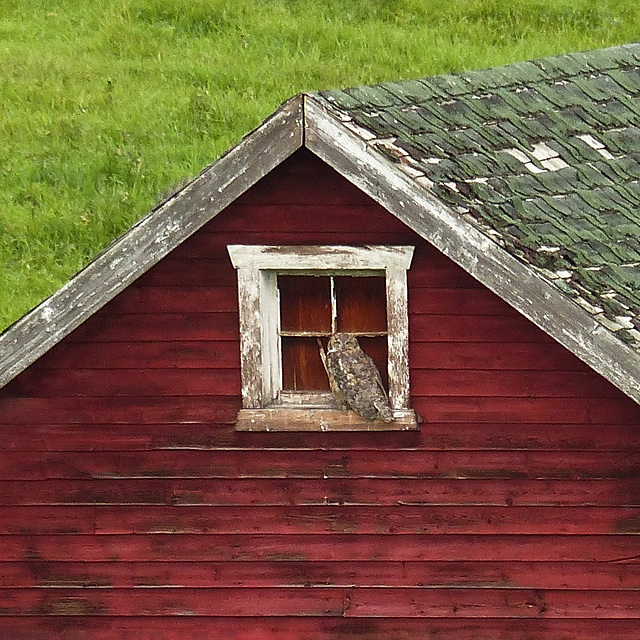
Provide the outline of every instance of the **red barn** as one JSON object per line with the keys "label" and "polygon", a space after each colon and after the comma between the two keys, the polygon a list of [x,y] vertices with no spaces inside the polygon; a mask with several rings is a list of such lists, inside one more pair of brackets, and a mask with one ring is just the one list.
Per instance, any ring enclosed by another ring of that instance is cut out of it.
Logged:
{"label": "red barn", "polygon": [[[640,45],[631,45],[484,71],[295,97],[242,142],[126,233],[60,290],[0,336],[0,581],[0,638],[15,640],[173,640],[181,638],[277,640],[626,640],[640,636],[640,225],[639,151]],[[383,373],[395,416],[393,422],[367,422],[333,404],[317,346],[336,330],[355,333]]]}

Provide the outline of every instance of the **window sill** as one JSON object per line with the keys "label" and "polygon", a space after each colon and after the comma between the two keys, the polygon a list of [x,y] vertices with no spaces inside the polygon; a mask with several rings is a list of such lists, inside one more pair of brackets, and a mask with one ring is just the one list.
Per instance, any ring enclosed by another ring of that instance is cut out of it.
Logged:
{"label": "window sill", "polygon": [[315,431],[329,432],[334,431],[400,431],[419,430],[415,412],[410,409],[394,410],[394,422],[385,422],[381,420],[367,421],[353,411],[344,411],[335,409],[313,408],[279,408],[241,409],[238,414],[235,427],[236,431],[276,432]]}

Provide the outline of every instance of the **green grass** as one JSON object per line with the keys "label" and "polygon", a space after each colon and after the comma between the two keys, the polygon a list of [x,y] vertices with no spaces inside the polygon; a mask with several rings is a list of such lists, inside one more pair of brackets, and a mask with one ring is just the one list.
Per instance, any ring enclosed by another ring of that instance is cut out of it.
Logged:
{"label": "green grass", "polygon": [[297,92],[416,77],[489,66],[558,53],[608,46],[640,39],[640,15],[633,0],[317,0],[104,0],[0,0],[0,193],[0,330],[56,289],[177,184],[192,177],[271,113],[281,102]]}

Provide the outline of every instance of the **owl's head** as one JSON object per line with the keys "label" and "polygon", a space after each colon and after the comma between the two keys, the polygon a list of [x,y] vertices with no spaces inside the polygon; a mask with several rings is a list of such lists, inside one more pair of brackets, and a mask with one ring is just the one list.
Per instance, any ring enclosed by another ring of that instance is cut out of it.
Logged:
{"label": "owl's head", "polygon": [[348,349],[359,349],[359,344],[356,337],[348,333],[336,333],[331,335],[328,342],[328,351],[342,351]]}

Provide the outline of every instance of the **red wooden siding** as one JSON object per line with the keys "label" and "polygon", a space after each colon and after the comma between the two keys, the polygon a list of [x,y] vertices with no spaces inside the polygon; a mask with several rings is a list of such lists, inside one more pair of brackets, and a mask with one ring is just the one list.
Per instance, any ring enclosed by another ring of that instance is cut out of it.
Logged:
{"label": "red wooden siding", "polygon": [[[309,155],[298,153],[145,275],[0,392],[0,640],[170,640],[205,637],[209,640],[538,640],[627,640],[640,636],[640,408],[352,186]],[[423,421],[418,433],[233,433],[240,387],[235,273],[226,254],[226,243],[414,244],[417,250],[409,275],[411,402]]]}

